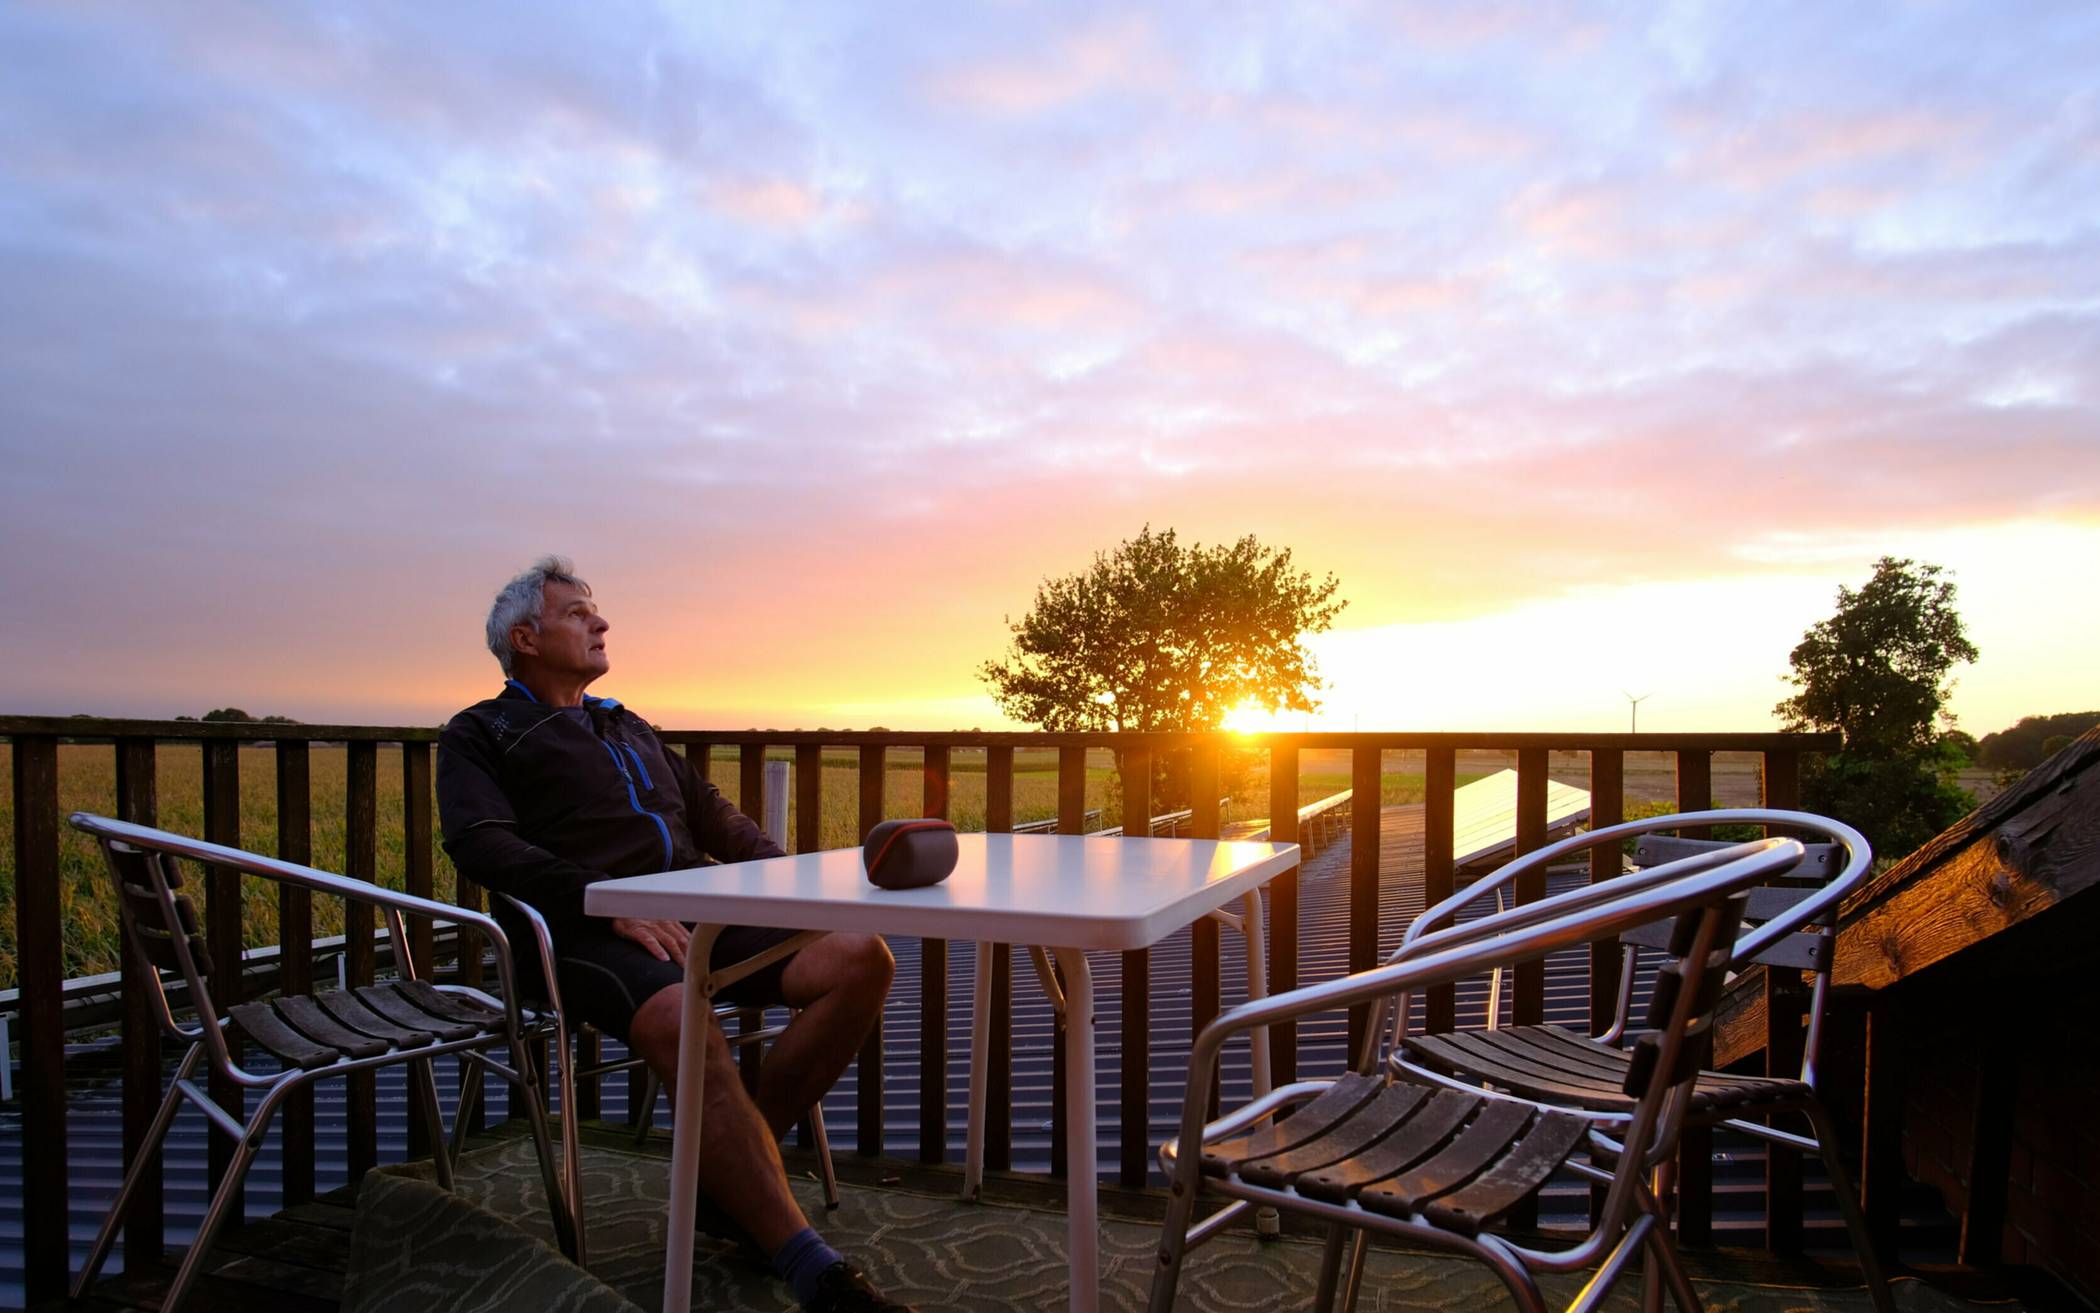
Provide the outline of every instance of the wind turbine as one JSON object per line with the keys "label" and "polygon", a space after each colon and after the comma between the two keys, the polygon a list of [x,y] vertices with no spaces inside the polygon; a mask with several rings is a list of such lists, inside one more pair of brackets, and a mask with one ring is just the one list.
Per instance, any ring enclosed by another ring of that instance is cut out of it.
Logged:
{"label": "wind turbine", "polygon": [[1651,692],[1636,696],[1622,689],[1622,694],[1629,701],[1631,722],[1629,731],[1637,734],[1638,704],[1653,695]]}

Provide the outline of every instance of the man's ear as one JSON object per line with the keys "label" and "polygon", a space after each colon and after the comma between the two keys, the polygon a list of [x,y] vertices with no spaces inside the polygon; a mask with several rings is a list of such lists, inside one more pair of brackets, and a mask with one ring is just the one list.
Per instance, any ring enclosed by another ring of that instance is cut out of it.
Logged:
{"label": "man's ear", "polygon": [[533,625],[520,623],[511,627],[509,634],[509,639],[513,653],[534,656],[538,656],[538,647],[539,633]]}

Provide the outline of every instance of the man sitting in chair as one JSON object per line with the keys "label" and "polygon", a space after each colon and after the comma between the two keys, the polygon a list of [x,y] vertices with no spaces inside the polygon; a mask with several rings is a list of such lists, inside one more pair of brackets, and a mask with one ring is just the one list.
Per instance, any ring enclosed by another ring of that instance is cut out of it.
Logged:
{"label": "man sitting in chair", "polygon": [[[444,846],[462,875],[535,906],[551,926],[564,1009],[572,1017],[621,1039],[670,1086],[676,1077],[687,927],[675,921],[590,917],[583,912],[585,886],[609,878],[781,855],[779,847],[621,703],[584,693],[608,669],[607,622],[567,560],[550,555],[511,581],[498,594],[487,621],[487,644],[507,677],[501,694],[456,714],[440,735],[436,784]],[[789,1189],[777,1140],[835,1082],[875,1024],[893,976],[894,960],[880,936],[832,934],[720,991],[722,1001],[800,1009],[766,1058],[755,1099],[746,1093],[719,1027],[710,1017],[700,1166],[702,1227],[763,1252],[809,1310],[899,1310],[811,1229]],[[792,931],[729,927],[714,946],[713,964],[725,967],[791,937]],[[507,930],[530,943],[529,927]]]}

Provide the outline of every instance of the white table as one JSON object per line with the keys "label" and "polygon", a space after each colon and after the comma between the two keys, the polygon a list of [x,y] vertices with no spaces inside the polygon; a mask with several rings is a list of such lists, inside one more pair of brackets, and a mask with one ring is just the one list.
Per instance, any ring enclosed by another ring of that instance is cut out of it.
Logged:
{"label": "white table", "polygon": [[[965,834],[956,871],[943,884],[909,891],[883,891],[866,882],[858,847],[601,882],[587,888],[586,911],[593,916],[675,919],[697,923],[688,962],[705,964],[722,925],[756,925],[811,932],[765,956],[768,961],[830,930],[968,940],[977,944],[966,1193],[974,1194],[981,1179],[990,990],[989,949],[993,943],[1030,945],[1054,954],[1065,975],[1061,1000],[1040,950],[1034,960],[1067,1020],[1066,1093],[1070,1309],[1092,1313],[1098,1300],[1094,997],[1085,951],[1140,949],[1209,914],[1237,925],[1248,938],[1251,994],[1264,992],[1261,884],[1299,863],[1294,844],[1044,835]],[[719,973],[687,971],[675,1106],[664,1298],[664,1313],[685,1313],[689,1306],[704,1058],[701,1041],[715,991],[757,968],[755,959]],[[1253,1066],[1256,1082],[1267,1082],[1265,1039],[1258,1031]],[[1237,900],[1245,912],[1235,918],[1224,910]]]}

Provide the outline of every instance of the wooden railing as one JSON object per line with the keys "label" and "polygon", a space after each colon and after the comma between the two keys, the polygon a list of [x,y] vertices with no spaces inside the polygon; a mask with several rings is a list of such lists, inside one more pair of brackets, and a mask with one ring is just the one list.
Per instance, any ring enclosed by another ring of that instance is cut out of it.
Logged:
{"label": "wooden railing", "polygon": [[[1153,762],[1184,753],[1194,838],[1221,834],[1221,757],[1228,749],[1267,755],[1271,839],[1296,843],[1307,821],[1298,796],[1301,752],[1345,749],[1352,766],[1346,817],[1355,835],[1349,878],[1349,969],[1371,968],[1377,955],[1382,753],[1420,752],[1424,770],[1426,898],[1433,903],[1454,889],[1453,800],[1460,750],[1511,752],[1517,760],[1519,853],[1544,844],[1549,752],[1585,753],[1596,825],[1622,819],[1626,753],[1670,753],[1680,810],[1711,805],[1713,752],[1760,753],[1762,802],[1794,806],[1801,754],[1835,750],[1835,736],[1771,734],[1394,733],[1253,735],[670,731],[662,737],[704,764],[718,747],[734,748],[741,809],[762,816],[767,749],[793,750],[797,851],[820,847],[825,748],[857,749],[858,834],[884,819],[886,767],[891,751],[919,751],[922,815],[949,815],[955,750],[985,753],[985,829],[1013,830],[1015,751],[1055,751],[1058,830],[1083,830],[1089,749],[1114,749],[1120,769],[1122,814],[1152,816]],[[170,742],[202,744],[202,838],[242,848],[241,744],[272,744],[276,786],[276,856],[307,865],[313,861],[312,745],[347,745],[343,874],[379,880],[377,767],[382,749],[400,754],[403,854],[386,881],[427,896],[434,891],[432,760],[435,729],[0,716],[0,734],[11,741],[14,818],[13,853],[23,1079],[26,1280],[32,1301],[62,1292],[66,1280],[67,1240],[59,755],[60,741],[111,745],[118,817],[150,826],[159,816],[155,749]],[[1149,953],[1123,954],[1120,1173],[1124,1185],[1143,1185],[1148,1164]],[[947,1146],[947,944],[925,940],[918,1015],[921,1072],[918,1158],[939,1162]],[[123,1121],[127,1159],[144,1139],[161,1090],[161,1044],[134,961],[122,962]],[[1002,951],[995,956],[987,1163],[1010,1165],[1011,983]],[[1298,872],[1293,869],[1270,883],[1269,984],[1277,992],[1298,984]],[[280,1114],[286,1205],[308,1200],[314,1191],[312,1100],[294,1097]],[[314,914],[304,893],[285,889],[278,906],[283,988],[310,989]],[[1221,999],[1217,924],[1204,919],[1194,927],[1191,1031],[1218,1013]],[[870,1037],[858,1065],[858,1152],[882,1153],[882,1035]],[[156,1258],[162,1249],[161,1182],[156,1169],[124,1231],[126,1261]],[[216,870],[207,877],[207,936],[222,944],[244,939],[237,876]],[[349,1089],[349,1167],[353,1177],[376,1164],[374,1092],[369,1078]],[[376,968],[369,918],[346,922],[348,981],[367,984]],[[1514,1006],[1519,1023],[1544,1016],[1543,963],[1517,970]],[[1273,1080],[1295,1078],[1296,1030],[1282,1026],[1270,1041]],[[1594,1015],[1609,1016],[1618,973],[1600,955],[1591,986]],[[1428,997],[1428,1025],[1452,1027],[1455,997],[1448,987]],[[470,953],[439,967],[477,984],[482,961]],[[1053,1102],[1052,1161],[1062,1171],[1065,1109]],[[431,1129],[412,1113],[410,1153],[425,1152]],[[480,906],[483,892],[461,879],[454,896],[459,906]],[[1615,872],[1611,853],[1593,854],[1592,879]],[[1543,877],[1520,885],[1520,901],[1543,897]],[[212,1180],[225,1169],[225,1147],[214,1140]],[[1349,1019],[1352,1049],[1366,1020],[1360,1011]],[[597,1104],[594,1089],[578,1098],[587,1116]],[[1687,1203],[1687,1228],[1698,1228],[1697,1203]],[[413,950],[429,961],[427,936]]]}

